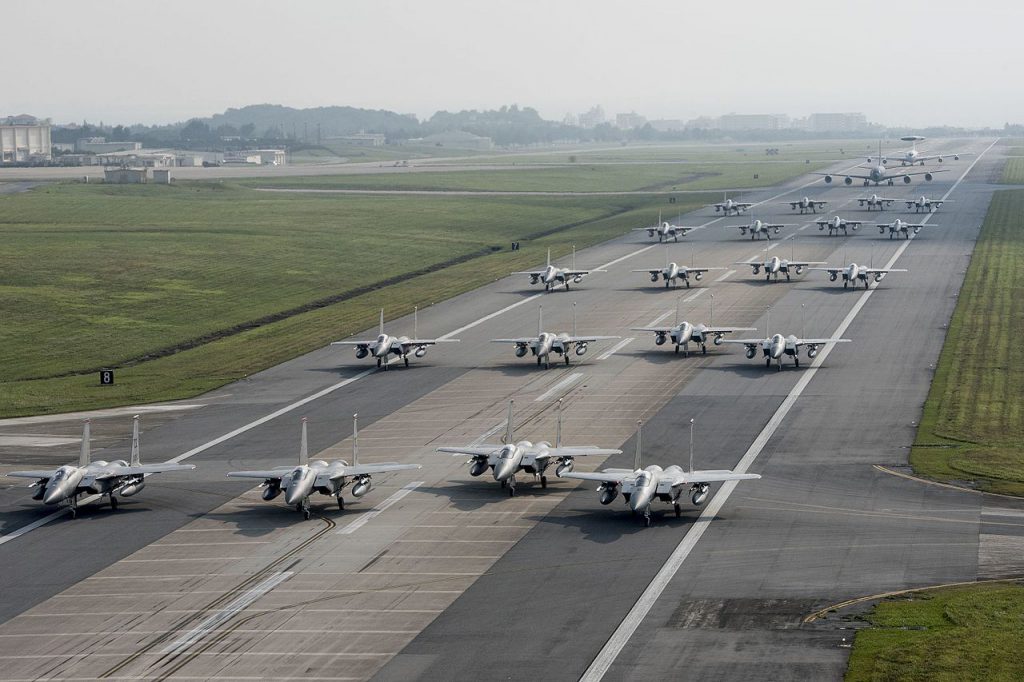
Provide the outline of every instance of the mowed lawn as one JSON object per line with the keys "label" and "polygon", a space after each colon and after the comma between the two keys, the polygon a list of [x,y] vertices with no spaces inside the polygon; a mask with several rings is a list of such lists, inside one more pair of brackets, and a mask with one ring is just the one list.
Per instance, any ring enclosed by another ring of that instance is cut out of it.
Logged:
{"label": "mowed lawn", "polygon": [[1024,184],[1024,149],[1015,149],[1014,151],[1020,151],[1022,155],[1007,158],[1002,177],[1002,183],[1007,184]]}
{"label": "mowed lawn", "polygon": [[[375,308],[386,306],[390,318],[479,286],[509,272],[542,262],[546,247],[563,256],[575,242],[579,247],[610,239],[654,218],[653,199],[510,197],[375,197],[270,194],[228,184],[183,185],[173,187],[56,185],[0,198],[0,298],[4,323],[0,328],[0,415],[33,414],[184,397],[224,384],[375,324]],[[106,366],[120,368],[115,388],[98,388],[93,370]],[[355,292],[364,287],[372,289],[350,299],[305,312],[299,310],[312,302]],[[237,334],[239,326],[285,310],[299,313]],[[202,345],[153,360],[136,361],[198,340]],[[474,259],[442,271],[425,272],[468,256]],[[513,239],[524,241],[524,249],[513,254],[508,247]],[[697,196],[683,211],[711,198]]]}
{"label": "mowed lawn", "polygon": [[865,617],[874,627],[857,631],[845,682],[929,681],[972,682],[1014,682],[1024,679],[1024,658],[1017,653],[1024,642],[1024,587],[1016,583],[994,583],[911,593],[906,598],[882,601]]}
{"label": "mowed lawn", "polygon": [[807,164],[801,161],[778,162],[767,159],[734,164],[716,163],[693,164],[685,163],[587,164],[511,169],[491,169],[325,176],[305,176],[244,180],[242,184],[255,187],[322,189],[507,191],[526,192],[620,192],[644,190],[669,191],[673,190],[706,191],[722,188],[749,188],[773,185],[800,174],[813,171],[823,166],[822,162]]}
{"label": "mowed lawn", "polygon": [[1020,338],[1024,338],[1024,191],[1010,190],[995,193],[968,269],[926,404],[910,461],[918,473],[942,481],[969,481],[986,491],[1024,495],[1024,452],[1020,451],[1024,435],[1024,364],[1021,360]]}

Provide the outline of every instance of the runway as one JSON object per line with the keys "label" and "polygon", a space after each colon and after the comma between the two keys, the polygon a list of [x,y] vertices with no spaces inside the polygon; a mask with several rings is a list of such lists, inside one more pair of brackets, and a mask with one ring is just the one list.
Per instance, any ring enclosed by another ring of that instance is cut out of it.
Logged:
{"label": "runway", "polygon": [[[323,349],[192,401],[203,406],[144,416],[143,462],[170,459],[194,450],[195,473],[158,476],[117,512],[87,507],[0,545],[5,587],[0,606],[0,655],[7,679],[122,677],[368,679],[578,679],[588,671],[684,536],[699,522],[704,532],[610,660],[605,679],[711,675],[713,679],[836,679],[845,670],[847,630],[800,624],[804,615],[833,602],[869,593],[986,576],[1014,568],[1006,550],[1024,531],[1024,518],[979,496],[887,475],[873,465],[903,466],[970,253],[993,190],[988,182],[1002,162],[998,145],[985,152],[930,223],[910,244],[879,235],[872,215],[854,206],[866,188],[789,183],[793,192],[755,209],[754,215],[791,224],[767,245],[726,229],[750,217],[717,219],[709,209],[684,218],[684,224],[711,223],[675,244],[654,247],[636,234],[577,253],[580,266],[612,265],[572,291],[538,295],[520,278],[507,278],[422,312],[420,335],[461,338],[405,368],[376,372],[339,349]],[[644,418],[645,463],[686,463],[686,422],[697,419],[697,468],[734,468],[788,399],[791,404],[750,465],[764,479],[739,484],[710,521],[688,508],[680,519],[658,512],[653,527],[644,529],[620,503],[601,507],[592,486],[554,479],[546,491],[527,481],[511,499],[489,477],[469,478],[464,459],[433,453],[434,447],[496,438],[509,397],[517,399],[517,438],[553,439],[552,401],[565,397],[565,441],[625,449],[629,454],[579,467],[629,466],[635,420]],[[888,262],[910,271],[886,276],[847,324],[847,339],[812,368],[769,370],[734,347],[712,347],[706,356],[677,357],[630,328],[672,318],[680,294],[685,318],[705,322],[713,295],[715,323],[765,328],[765,307],[772,305],[771,330],[810,336],[831,335],[855,310],[864,290],[845,291],[818,272],[773,284],[732,263],[756,256],[769,253],[816,261]],[[281,504],[264,504],[250,485],[226,480],[223,472],[292,462],[298,447],[298,417],[309,417],[311,452],[324,459],[349,455],[350,414],[359,411],[362,459],[421,463],[422,469],[376,478],[373,491],[342,513],[322,502],[309,523]],[[544,302],[545,327],[568,329],[576,300],[581,332],[622,336],[547,372],[487,339],[535,332],[538,303]],[[629,270],[664,264],[665,252],[682,263],[729,267],[733,274],[672,293]],[[831,212],[870,222],[849,237],[829,237],[780,202],[805,196],[829,200]],[[48,513],[21,488],[0,490],[0,540]],[[98,421],[94,456],[110,459],[126,453],[128,418],[120,413]],[[962,160],[932,183],[880,188],[896,198],[944,194],[970,165]],[[13,449],[22,454],[17,469],[71,461],[75,445]],[[37,433],[39,423],[0,424],[0,436]],[[742,200],[764,201],[787,187],[747,193]],[[73,437],[78,423],[69,421],[50,430]],[[411,332],[411,320],[398,320],[388,330]]]}

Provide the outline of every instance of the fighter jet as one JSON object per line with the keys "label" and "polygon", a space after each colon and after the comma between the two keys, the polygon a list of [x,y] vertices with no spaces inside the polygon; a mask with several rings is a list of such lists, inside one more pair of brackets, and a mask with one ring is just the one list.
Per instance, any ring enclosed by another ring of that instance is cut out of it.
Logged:
{"label": "fighter jet", "polygon": [[550,368],[550,353],[555,353],[563,357],[566,365],[570,364],[569,354],[574,345],[576,356],[583,356],[587,351],[590,343],[601,340],[619,339],[619,336],[580,336],[576,334],[575,303],[573,303],[573,334],[547,332],[543,330],[542,305],[538,311],[538,332],[536,337],[531,337],[492,339],[490,342],[515,344],[515,357],[525,357],[528,352],[536,357],[538,366],[543,362],[545,369]]}
{"label": "fighter jet", "polygon": [[90,461],[90,419],[84,421],[82,440],[78,465],[65,465],[53,470],[10,471],[6,476],[39,479],[29,487],[39,488],[31,499],[41,500],[47,505],[68,504],[72,518],[77,515],[78,497],[86,493],[107,497],[113,511],[119,506],[117,496],[128,497],[135,495],[145,487],[145,477],[150,474],[195,469],[194,465],[168,463],[147,465],[140,464],[139,437],[139,418],[136,414],[133,418],[133,430],[130,460]]}
{"label": "fighter jet", "polygon": [[806,210],[810,210],[812,213],[816,213],[816,208],[824,208],[830,202],[819,200],[812,200],[805,196],[797,201],[783,202],[781,203],[788,203],[793,211],[799,208],[800,214],[804,214]]}
{"label": "fighter jet", "polygon": [[916,213],[923,211],[930,213],[938,209],[944,202],[944,200],[926,198],[923,195],[915,199],[905,201],[907,209],[914,208]]}
{"label": "fighter jet", "polygon": [[755,219],[749,225],[738,225],[728,226],[729,228],[741,230],[741,236],[745,236],[749,230],[751,239],[760,239],[761,234],[764,234],[767,239],[771,240],[771,230],[777,235],[782,228],[788,226],[784,224],[771,224],[763,222],[759,219]]}
{"label": "fighter jet", "polygon": [[228,477],[264,479],[262,499],[268,501],[275,499],[284,490],[286,504],[301,512],[307,521],[311,515],[309,498],[314,492],[336,498],[339,510],[344,510],[343,489],[351,483],[353,497],[360,498],[370,491],[372,485],[371,478],[372,474],[423,468],[419,465],[384,462],[360,465],[358,446],[358,414],[353,416],[353,457],[351,466],[344,460],[335,460],[329,463],[322,460],[308,461],[307,418],[303,418],[298,466],[280,466],[269,470],[239,471],[226,473]]}
{"label": "fighter jet", "polygon": [[657,225],[639,228],[633,228],[633,231],[646,231],[649,237],[653,237],[657,235],[660,243],[671,239],[677,243],[679,236],[685,236],[688,232],[699,228],[700,227],[676,225],[662,220],[659,212],[659,220]]}
{"label": "fighter jet", "polygon": [[680,280],[685,283],[686,289],[691,287],[691,274],[693,280],[699,282],[705,273],[715,270],[722,270],[726,268],[708,267],[681,266],[673,261],[660,268],[653,268],[633,269],[633,273],[649,273],[651,283],[656,283],[661,277],[664,281],[665,287],[676,286]]}
{"label": "fighter jet", "polygon": [[851,285],[856,288],[857,280],[863,282],[865,290],[869,288],[869,278],[873,277],[876,283],[881,281],[885,275],[891,272],[907,272],[907,269],[893,269],[875,268],[852,263],[841,267],[812,267],[808,270],[828,272],[830,281],[835,282],[841,275],[843,282],[844,289]]}
{"label": "fighter jet", "polygon": [[[900,219],[896,219],[890,223],[883,223],[877,224],[880,234],[884,234],[888,228],[890,240],[895,236],[902,235],[905,239],[910,239],[910,232],[912,229],[915,235],[924,227],[925,223],[908,223]],[[933,227],[937,225],[929,223]]]}
{"label": "fighter jet", "polygon": [[331,346],[355,346],[357,359],[362,359],[371,355],[377,360],[377,367],[383,366],[387,371],[391,354],[396,355],[404,361],[405,367],[409,366],[409,353],[411,352],[418,358],[424,357],[427,352],[427,347],[439,343],[459,342],[459,339],[419,339],[416,331],[418,327],[417,315],[418,311],[414,309],[414,334],[412,339],[405,336],[390,336],[384,332],[384,310],[380,309],[379,334],[374,341],[340,341],[332,342]]}
{"label": "fighter jet", "polygon": [[530,285],[542,282],[545,286],[545,291],[549,291],[559,286],[564,286],[566,290],[569,290],[570,281],[577,284],[582,283],[583,277],[593,272],[604,272],[600,270],[578,270],[575,266],[575,247],[573,247],[571,268],[561,268],[551,264],[551,253],[549,248],[547,252],[547,263],[545,268],[540,270],[512,272],[513,275],[530,275]]}
{"label": "fighter jet", "polygon": [[760,270],[763,268],[766,274],[766,281],[772,280],[773,276],[775,280],[778,280],[779,274],[784,274],[787,282],[791,282],[791,275],[790,271],[792,268],[793,274],[800,275],[805,267],[812,265],[822,264],[822,262],[809,262],[784,259],[774,256],[768,257],[766,252],[764,261],[743,261],[735,262],[736,265],[748,265],[752,267],[752,274],[755,276],[759,275]]}
{"label": "fighter jet", "polygon": [[674,345],[675,353],[679,353],[682,346],[684,355],[688,355],[688,346],[691,341],[698,344],[703,355],[707,353],[707,341],[712,338],[715,345],[721,345],[724,335],[737,331],[756,331],[756,328],[734,327],[720,327],[708,326],[702,323],[694,324],[684,320],[671,327],[653,327],[631,328],[632,331],[640,331],[653,332],[655,336],[655,344],[660,346],[671,340]]}
{"label": "fighter jet", "polygon": [[[762,339],[726,339],[722,343],[741,344],[746,347],[746,357],[751,360],[756,356],[758,348],[762,349],[767,368],[774,360],[778,366],[778,371],[782,371],[782,361],[784,354],[793,357],[795,367],[799,367],[799,351],[801,346],[806,346],[808,358],[814,359],[818,353],[818,347],[830,343],[840,343],[849,342],[849,339],[829,338],[817,338],[801,339],[792,334],[788,335],[777,333]],[[770,308],[769,310],[769,320],[765,327],[770,329]]]}
{"label": "fighter jet", "polygon": [[863,221],[844,220],[837,215],[827,220],[822,220],[816,221],[820,231],[823,231],[827,226],[830,237],[834,234],[838,234],[839,230],[843,231],[844,235],[848,235],[848,227],[856,232],[859,228]]}
{"label": "fighter jet", "polygon": [[[944,157],[951,157],[955,160],[959,160],[960,153],[935,154],[929,155],[923,154],[916,149],[916,142],[926,139],[920,136],[905,136],[900,138],[903,141],[912,142],[912,149],[898,152],[888,158],[882,158],[883,163],[899,161],[902,166],[912,166],[916,164],[924,165],[926,161],[934,159],[941,163],[944,161]],[[869,163],[873,160],[869,156],[867,160]]]}
{"label": "fighter jet", "polygon": [[733,214],[738,215],[744,212],[753,205],[752,203],[742,202],[737,202],[731,199],[724,198],[723,202],[713,204],[716,213],[720,211],[726,216]]}
{"label": "fighter jet", "polygon": [[637,422],[636,446],[633,470],[611,468],[592,473],[571,472],[562,475],[567,478],[601,482],[597,489],[601,504],[607,505],[614,501],[620,492],[634,515],[640,512],[645,526],[651,526],[651,514],[650,507],[655,498],[672,505],[676,516],[681,516],[682,510],[679,500],[685,492],[691,495],[691,501],[696,506],[703,504],[709,493],[710,484],[715,482],[760,479],[760,475],[735,472],[731,470],[693,470],[693,419],[690,423],[690,470],[684,471],[678,464],[663,468],[654,464],[642,469],[642,421]]}
{"label": "fighter jet", "polygon": [[861,197],[857,199],[859,207],[863,207],[866,205],[869,211],[876,207],[881,211],[882,210],[896,201],[895,199],[879,197],[877,194],[873,194],[868,197]]}
{"label": "fighter jet", "polygon": [[[845,173],[843,181],[846,185],[852,185],[855,178],[862,180],[865,187],[873,183],[877,186],[883,182],[892,187],[897,179],[902,179],[904,183],[912,183],[912,177],[923,175],[925,180],[930,182],[933,178],[933,173],[945,172],[941,170],[913,172],[895,172],[887,169],[883,159],[879,158],[877,165],[859,167],[870,170],[867,174]],[[815,173],[815,175],[822,175],[826,184],[831,184],[833,180],[833,175],[829,173]]]}
{"label": "fighter jet", "polygon": [[525,440],[515,442],[513,438],[513,400],[509,401],[508,414],[505,437],[502,444],[485,444],[465,446],[445,446],[437,448],[437,452],[450,453],[460,456],[470,456],[470,475],[476,477],[491,469],[494,480],[500,482],[502,487],[507,488],[510,496],[514,496],[516,488],[516,474],[521,471],[529,473],[539,480],[542,488],[546,488],[548,481],[545,473],[550,466],[557,463],[555,475],[561,477],[573,470],[575,457],[581,456],[621,454],[622,450],[600,448],[593,446],[561,446],[562,423],[561,418],[562,399],[557,403],[557,420],[555,444],[544,441],[535,443]]}

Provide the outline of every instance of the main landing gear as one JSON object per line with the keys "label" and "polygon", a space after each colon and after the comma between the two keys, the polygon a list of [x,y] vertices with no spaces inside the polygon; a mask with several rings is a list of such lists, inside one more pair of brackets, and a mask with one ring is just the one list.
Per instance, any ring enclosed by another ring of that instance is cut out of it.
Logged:
{"label": "main landing gear", "polygon": [[311,510],[309,504],[309,498],[305,497],[300,503],[296,504],[296,511],[301,512],[303,515],[304,520],[309,520],[311,517]]}

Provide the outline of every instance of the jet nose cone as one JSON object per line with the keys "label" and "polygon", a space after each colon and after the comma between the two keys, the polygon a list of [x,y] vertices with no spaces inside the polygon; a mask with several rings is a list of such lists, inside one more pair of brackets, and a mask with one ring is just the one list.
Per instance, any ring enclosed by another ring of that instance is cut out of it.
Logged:
{"label": "jet nose cone", "polygon": [[297,504],[307,497],[311,490],[316,477],[309,469],[303,471],[298,477],[293,478],[287,488],[285,495],[285,502],[290,505]]}
{"label": "jet nose cone", "polygon": [[511,466],[503,461],[493,468],[493,476],[496,481],[501,481],[506,480],[509,478],[511,471]]}
{"label": "jet nose cone", "polygon": [[43,500],[44,504],[53,505],[62,501],[66,496],[65,492],[62,486],[56,485],[48,486],[44,495]]}

